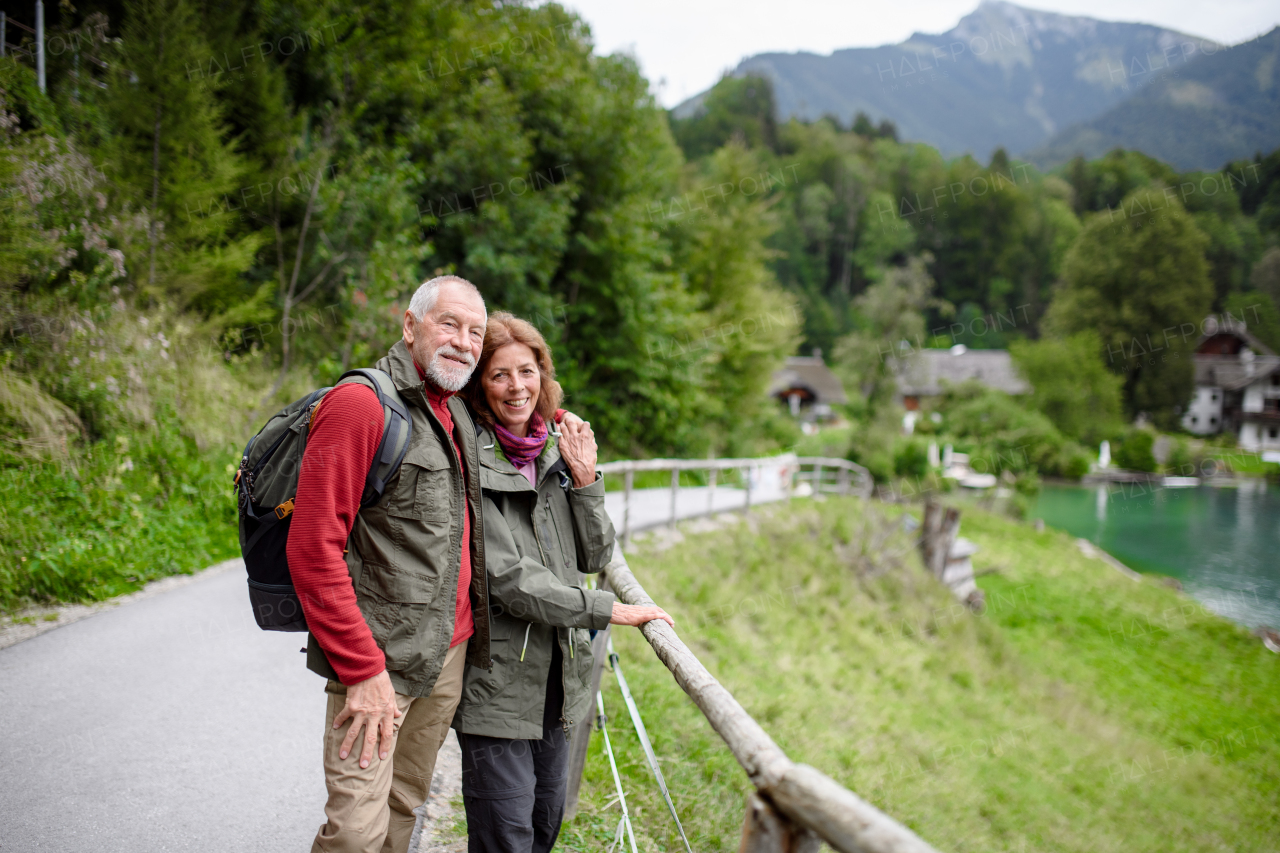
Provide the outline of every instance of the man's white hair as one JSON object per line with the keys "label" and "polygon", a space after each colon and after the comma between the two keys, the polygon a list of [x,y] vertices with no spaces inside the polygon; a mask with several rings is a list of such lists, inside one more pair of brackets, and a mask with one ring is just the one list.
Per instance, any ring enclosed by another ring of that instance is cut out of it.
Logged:
{"label": "man's white hair", "polygon": [[484,305],[484,300],[476,286],[462,277],[454,275],[441,275],[428,280],[419,287],[411,299],[408,309],[420,323],[428,311],[433,309],[438,300],[439,293],[442,286],[448,284],[456,284],[470,290],[480,300],[487,320],[487,309]]}

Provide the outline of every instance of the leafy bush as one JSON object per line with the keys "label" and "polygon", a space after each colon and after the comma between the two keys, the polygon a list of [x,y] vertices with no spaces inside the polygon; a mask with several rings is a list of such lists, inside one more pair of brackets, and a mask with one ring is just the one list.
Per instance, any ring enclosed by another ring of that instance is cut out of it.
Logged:
{"label": "leafy bush", "polygon": [[1192,474],[1198,469],[1195,457],[1186,441],[1182,439],[1175,439],[1172,444],[1165,465],[1165,470],[1172,474],[1187,476]]}
{"label": "leafy bush", "polygon": [[1044,414],[1025,408],[1011,396],[974,383],[967,383],[948,390],[942,401],[947,432],[955,437],[957,448],[970,453],[970,467],[981,473],[999,473],[1010,471],[1016,475],[1031,472],[1059,477],[1078,478],[1087,472],[1089,458],[1083,448],[1063,435]]}
{"label": "leafy bush", "polygon": [[236,453],[229,447],[202,453],[192,439],[181,436],[175,419],[167,413],[144,443],[131,442],[123,435],[76,452],[69,463],[29,461],[21,466],[0,468],[0,610],[11,610],[32,602],[101,600],[137,589],[147,582],[176,573],[189,573],[238,553],[229,469],[233,470]]}
{"label": "leafy bush", "polygon": [[1153,473],[1158,467],[1153,451],[1155,435],[1151,431],[1143,429],[1134,429],[1126,434],[1120,447],[1114,457],[1116,464],[1127,470]]}
{"label": "leafy bush", "polygon": [[903,477],[923,478],[929,471],[927,448],[923,441],[916,439],[909,439],[900,443],[894,451],[893,460],[894,473],[898,476]]}
{"label": "leafy bush", "polygon": [[0,377],[0,414],[5,442],[0,447],[0,609],[10,610],[32,602],[98,600],[133,590],[148,581],[171,574],[193,571],[236,554],[235,516],[229,477],[250,426],[245,410],[261,399],[266,376],[226,356],[188,324],[159,312],[140,314],[120,304],[81,310],[46,298],[29,297],[9,303],[0,320],[8,344]]}
{"label": "leafy bush", "polygon": [[1092,446],[1116,432],[1122,423],[1122,377],[1108,369],[1102,359],[1102,343],[1096,332],[1088,331],[1065,338],[1047,338],[1036,341],[1015,341],[1008,347],[1016,365],[1032,386],[1029,404],[1048,417],[1064,435]]}

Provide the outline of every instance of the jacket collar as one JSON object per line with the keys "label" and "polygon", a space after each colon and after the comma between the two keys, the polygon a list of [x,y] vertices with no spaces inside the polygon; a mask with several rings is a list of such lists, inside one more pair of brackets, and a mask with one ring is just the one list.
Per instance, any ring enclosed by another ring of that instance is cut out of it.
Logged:
{"label": "jacket collar", "polygon": [[446,407],[456,415],[453,399],[457,397],[456,393],[440,391],[427,383],[418,368],[406,343],[401,339],[393,345],[386,356],[375,365],[390,375],[396,388],[404,398],[424,409],[430,409],[428,396],[444,397]]}
{"label": "jacket collar", "polygon": [[386,371],[391,377],[396,388],[403,393],[407,391],[417,391],[422,394],[425,402],[424,381],[420,376],[413,360],[412,355],[402,338],[392,346],[386,357],[380,360],[378,367]]}
{"label": "jacket collar", "polygon": [[[502,454],[493,430],[482,426],[476,421],[479,460],[481,465],[497,473],[516,478],[519,482],[512,481],[513,486],[523,484],[523,490],[534,491],[534,487],[530,485],[524,475]],[[539,487],[550,476],[560,471],[567,471],[567,466],[560,454],[555,436],[549,434],[547,443],[537,461],[538,483]]]}

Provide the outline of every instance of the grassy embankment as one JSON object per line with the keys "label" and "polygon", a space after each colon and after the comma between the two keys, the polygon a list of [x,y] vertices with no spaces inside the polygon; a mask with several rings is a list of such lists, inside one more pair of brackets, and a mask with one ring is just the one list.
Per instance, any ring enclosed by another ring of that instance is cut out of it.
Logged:
{"label": "grassy embankment", "polygon": [[[918,832],[942,851],[1071,851],[1274,850],[1280,822],[1280,660],[1243,630],[1205,611],[1189,598],[1151,581],[1136,583],[1078,552],[1068,537],[967,508],[961,531],[982,547],[974,561],[989,604],[984,616],[966,613],[920,568],[910,543],[884,508],[849,498],[766,510],[754,523],[689,537],[681,546],[660,552],[640,548],[630,562],[652,596],[676,616],[682,638],[792,757],[822,769]],[[747,781],[725,747],[636,631],[622,630],[615,642],[695,850],[736,850]],[[611,674],[603,682],[610,729],[643,851],[682,848],[634,734]],[[561,835],[564,849],[593,850],[609,844],[619,812],[600,736],[594,735],[580,813]]]}
{"label": "grassy embankment", "polygon": [[[0,362],[0,492],[0,612],[20,610],[27,605],[102,600],[138,589],[148,581],[174,574],[192,572],[238,554],[231,474],[249,430],[247,414],[257,405],[259,423],[275,405],[259,402],[271,378],[253,363],[228,363],[217,346],[188,325],[159,315],[143,316],[119,306],[95,310],[51,312],[42,324],[28,323],[37,332],[15,336]],[[282,402],[310,380],[301,375],[278,395]]]}

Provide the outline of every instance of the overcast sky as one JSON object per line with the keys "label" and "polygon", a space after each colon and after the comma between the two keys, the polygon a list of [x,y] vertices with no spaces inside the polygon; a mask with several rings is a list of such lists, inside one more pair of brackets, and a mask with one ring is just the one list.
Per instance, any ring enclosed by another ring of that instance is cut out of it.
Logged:
{"label": "overcast sky", "polygon": [[[735,67],[741,59],[758,53],[806,51],[827,54],[836,49],[898,43],[914,32],[943,33],[976,7],[978,0],[898,0],[894,2],[868,2],[864,0],[642,0],[559,0],[576,11],[591,25],[599,53],[627,52],[636,56],[664,106],[671,107],[714,84],[725,70]],[[1280,0],[1055,0],[1019,4],[1064,14],[1088,16],[1106,20],[1151,23],[1230,44],[1248,40],[1280,24]]]}

